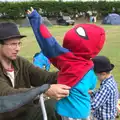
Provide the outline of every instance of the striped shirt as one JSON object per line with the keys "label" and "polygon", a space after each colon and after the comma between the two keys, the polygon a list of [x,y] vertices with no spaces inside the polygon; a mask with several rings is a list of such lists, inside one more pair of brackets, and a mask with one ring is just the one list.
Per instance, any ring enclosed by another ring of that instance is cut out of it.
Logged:
{"label": "striped shirt", "polygon": [[110,77],[102,81],[101,85],[100,83],[100,88],[91,95],[92,100],[91,107],[93,111],[93,116],[99,120],[115,120],[116,112],[117,112],[116,105],[117,107],[118,94],[118,90],[117,85],[113,77],[114,76],[110,76]]}

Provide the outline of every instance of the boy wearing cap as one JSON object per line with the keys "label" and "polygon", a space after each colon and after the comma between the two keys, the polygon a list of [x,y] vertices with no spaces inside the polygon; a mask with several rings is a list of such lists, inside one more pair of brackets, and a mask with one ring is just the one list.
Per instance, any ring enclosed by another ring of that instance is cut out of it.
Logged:
{"label": "boy wearing cap", "polygon": [[[93,113],[94,118],[96,118],[96,120],[115,120],[116,113],[117,111],[116,107],[118,98],[118,90],[117,85],[112,74],[111,75],[111,71],[114,67],[114,65],[110,63],[110,61],[107,57],[103,56],[97,56],[93,59],[94,65],[94,70],[96,74],[96,75],[100,81],[100,88],[96,91],[92,92],[91,95],[92,101],[91,106]],[[89,93],[91,92],[90,90]]]}

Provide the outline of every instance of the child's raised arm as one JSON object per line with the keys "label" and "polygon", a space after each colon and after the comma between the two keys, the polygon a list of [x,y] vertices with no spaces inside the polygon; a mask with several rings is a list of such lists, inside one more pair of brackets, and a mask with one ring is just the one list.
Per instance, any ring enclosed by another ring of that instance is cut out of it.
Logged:
{"label": "child's raised arm", "polygon": [[62,47],[58,44],[56,40],[51,34],[48,30],[46,26],[43,23],[43,19],[38,13],[36,10],[32,9],[31,12],[29,9],[27,13],[28,13],[28,17],[33,30],[36,37],[38,43],[43,52],[46,57],[51,58],[58,56],[58,55],[66,52],[70,52],[68,50]]}
{"label": "child's raised arm", "polygon": [[[32,9],[31,12],[29,9],[28,13],[28,17],[33,30],[36,37],[36,39],[43,53],[50,61],[54,66],[60,70],[58,76],[57,81],[58,79],[58,83],[63,84],[65,84],[69,86],[76,84],[80,77],[78,77],[80,73],[79,68],[80,63],[77,57],[71,52],[67,49],[63,47],[62,47],[58,44],[56,40],[50,33],[47,28],[43,23],[42,17],[37,13],[37,11]],[[75,69],[76,71],[76,66],[78,67],[77,70],[78,69],[76,73]],[[83,76],[82,74],[81,77]],[[76,74],[77,72],[77,76]]]}

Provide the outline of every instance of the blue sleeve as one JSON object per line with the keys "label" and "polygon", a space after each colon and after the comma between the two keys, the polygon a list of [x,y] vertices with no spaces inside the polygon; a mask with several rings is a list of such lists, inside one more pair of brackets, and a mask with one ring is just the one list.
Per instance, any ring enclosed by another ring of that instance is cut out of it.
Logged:
{"label": "blue sleeve", "polygon": [[58,56],[60,54],[67,52],[69,52],[69,50],[60,46],[57,42],[56,40],[50,33],[46,27],[43,23],[42,17],[38,14],[36,10],[35,10],[30,14],[28,16],[29,20],[35,35],[38,43],[43,53],[46,57],[51,58]]}

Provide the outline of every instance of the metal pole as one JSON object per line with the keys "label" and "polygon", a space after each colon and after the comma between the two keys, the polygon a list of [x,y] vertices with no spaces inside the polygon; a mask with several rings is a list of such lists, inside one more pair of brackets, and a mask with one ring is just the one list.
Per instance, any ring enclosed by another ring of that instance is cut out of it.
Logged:
{"label": "metal pole", "polygon": [[42,95],[41,93],[39,102],[41,105],[41,107],[43,115],[43,120],[47,120],[48,119],[47,116],[46,108],[45,107],[43,93]]}

